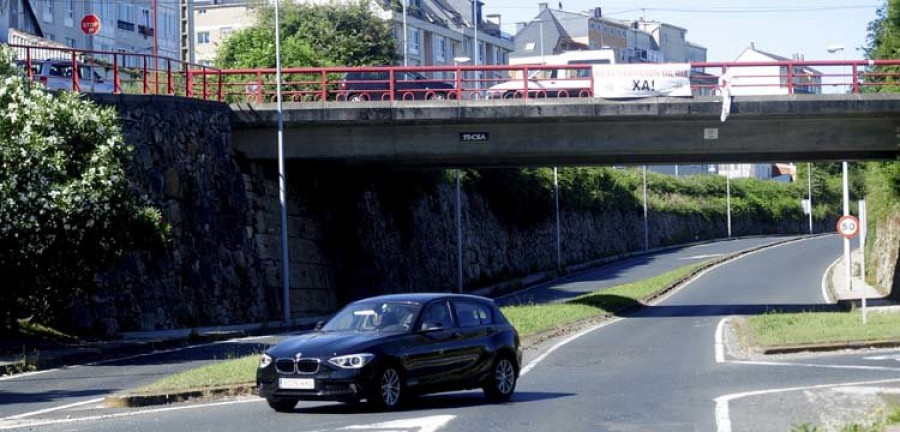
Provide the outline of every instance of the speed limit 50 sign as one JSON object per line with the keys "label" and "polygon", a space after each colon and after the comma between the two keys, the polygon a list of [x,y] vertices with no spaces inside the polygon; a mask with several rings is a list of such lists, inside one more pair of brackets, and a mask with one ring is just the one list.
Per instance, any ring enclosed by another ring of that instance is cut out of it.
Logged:
{"label": "speed limit 50 sign", "polygon": [[846,238],[851,239],[856,236],[859,232],[860,225],[859,220],[855,217],[851,215],[841,217],[838,221],[837,226],[837,231]]}

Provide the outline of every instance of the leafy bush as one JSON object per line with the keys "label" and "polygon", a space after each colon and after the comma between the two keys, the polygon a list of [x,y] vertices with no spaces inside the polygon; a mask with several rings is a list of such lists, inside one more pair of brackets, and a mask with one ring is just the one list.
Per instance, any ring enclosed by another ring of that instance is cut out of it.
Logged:
{"label": "leafy bush", "polygon": [[4,294],[0,300],[0,331],[16,331],[16,314],[23,316],[35,315],[40,320],[52,319],[56,312],[66,309],[73,296],[92,286],[94,275],[109,266],[127,248],[156,246],[165,241],[166,225],[156,210],[149,208],[131,193],[125,170],[131,149],[124,144],[117,122],[116,112],[110,108],[101,108],[71,92],[49,93],[41,87],[32,85],[16,70],[11,50],[0,46],[0,106],[4,107],[0,120],[0,224],[0,280],[4,280]]}

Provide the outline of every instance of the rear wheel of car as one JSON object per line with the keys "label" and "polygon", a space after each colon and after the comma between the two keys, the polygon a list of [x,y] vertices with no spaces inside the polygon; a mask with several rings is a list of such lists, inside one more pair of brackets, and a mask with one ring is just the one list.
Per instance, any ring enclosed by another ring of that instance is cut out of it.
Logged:
{"label": "rear wheel of car", "polygon": [[405,397],[406,388],[402,371],[397,367],[393,365],[386,365],[379,370],[375,377],[368,399],[369,403],[377,409],[388,410],[394,410],[399,409],[404,401]]}
{"label": "rear wheel of car", "polygon": [[362,94],[351,94],[347,99],[348,101],[355,102],[367,101],[368,97],[366,95]]}
{"label": "rear wheel of car", "polygon": [[505,355],[498,358],[494,363],[491,374],[486,381],[483,388],[485,395],[489,400],[500,402],[508,401],[513,395],[517,381],[516,376],[516,368],[513,361],[510,356]]}
{"label": "rear wheel of car", "polygon": [[267,398],[267,402],[270,407],[274,410],[278,412],[290,412],[294,409],[298,402],[299,398],[293,397],[284,397],[282,398]]}
{"label": "rear wheel of car", "polygon": [[431,100],[443,100],[447,99],[447,97],[445,93],[439,92],[432,92],[427,95],[426,99]]}

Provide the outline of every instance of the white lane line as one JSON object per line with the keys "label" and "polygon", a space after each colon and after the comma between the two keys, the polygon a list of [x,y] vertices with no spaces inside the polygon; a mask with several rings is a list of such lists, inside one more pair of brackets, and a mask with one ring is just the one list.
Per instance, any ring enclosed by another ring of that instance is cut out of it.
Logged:
{"label": "white lane line", "polygon": [[122,413],[101,415],[67,419],[28,421],[24,421],[13,424],[0,424],[0,430],[6,430],[24,428],[36,428],[34,427],[90,421],[94,421],[130,417],[158,413],[187,410],[254,402],[260,402],[265,399],[254,397],[251,398],[205,404],[179,406],[144,410]]}
{"label": "white lane line", "polygon": [[730,317],[727,317],[720,320],[717,326],[715,334],[715,357],[716,363],[723,363],[727,360],[725,359],[724,334],[724,329],[726,324]]}
{"label": "white lane line", "polygon": [[887,354],[889,355],[885,355],[873,356],[863,357],[864,360],[880,361],[887,360],[891,360],[900,361],[900,355],[896,354]]}
{"label": "white lane line", "polygon": [[28,372],[21,373],[10,375],[0,376],[0,381],[10,380],[13,379],[29,377],[61,369],[62,368],[53,368],[55,369],[50,369]]}
{"label": "white lane line", "polygon": [[811,390],[828,388],[872,385],[881,384],[896,383],[900,382],[900,379],[888,379],[884,380],[830,384],[825,384],[810,386],[794,387],[754,391],[725,395],[715,398],[716,408],[716,423],[718,432],[731,432],[732,428],[729,405],[731,401],[751,396],[756,396],[794,391]]}
{"label": "white lane line", "polygon": [[694,256],[677,258],[680,260],[695,260],[700,259],[711,258],[721,256],[724,254],[720,253],[716,253],[714,254],[703,254]]}
{"label": "white lane line", "polygon": [[822,276],[821,281],[821,291],[824,301],[829,304],[836,303],[837,299],[836,298],[833,302],[828,293],[827,286],[827,277],[833,268],[838,262],[841,258],[840,257],[833,262],[833,263],[828,266]]}
{"label": "white lane line", "polygon": [[0,421],[9,420],[21,419],[27,417],[51,412],[64,409],[70,408],[102,402],[105,398],[97,398],[79,402],[78,402],[56,407],[10,416],[0,419]]}

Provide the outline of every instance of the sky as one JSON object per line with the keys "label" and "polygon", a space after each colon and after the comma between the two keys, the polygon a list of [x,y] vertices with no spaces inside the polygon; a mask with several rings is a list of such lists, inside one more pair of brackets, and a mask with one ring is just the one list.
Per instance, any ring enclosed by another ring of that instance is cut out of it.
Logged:
{"label": "sky", "polygon": [[[876,11],[883,1],[878,0],[603,0],[561,0],[564,11],[581,12],[600,6],[606,17],[623,20],[636,19],[642,17],[675,25],[687,29],[687,39],[708,49],[707,61],[732,61],[753,41],[757,49],[790,58],[795,53],[804,55],[806,60],[840,60],[844,55],[846,59],[863,59],[864,53],[859,49],[866,44],[866,25],[876,17]],[[519,0],[483,0],[483,14],[502,14],[502,31],[515,35],[515,23],[529,21],[538,14],[538,3],[546,1],[552,9],[558,9],[560,0],[534,0],[530,3]],[[844,52],[828,53],[827,46],[842,45]]]}

